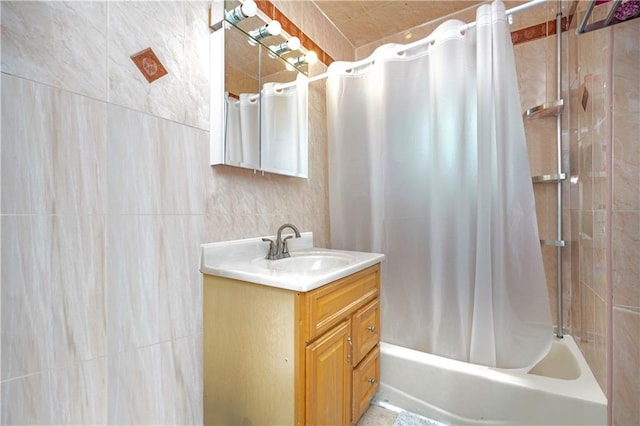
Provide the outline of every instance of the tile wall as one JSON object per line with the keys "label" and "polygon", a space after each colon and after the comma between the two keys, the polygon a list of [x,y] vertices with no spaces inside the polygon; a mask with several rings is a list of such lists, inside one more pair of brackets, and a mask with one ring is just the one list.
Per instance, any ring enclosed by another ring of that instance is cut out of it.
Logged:
{"label": "tile wall", "polygon": [[578,36],[571,35],[568,47],[576,52],[570,67],[571,177],[570,189],[573,225],[571,243],[574,250],[572,261],[575,274],[572,282],[573,300],[572,313],[574,321],[573,334],[602,389],[606,392],[607,387],[606,336],[607,315],[606,250],[607,246],[606,209],[608,198],[606,153],[610,150],[607,132],[610,100],[607,93],[609,65],[607,31],[597,31]]}
{"label": "tile wall", "polygon": [[[208,1],[118,2],[1,2],[2,35],[1,58],[2,115],[0,237],[1,278],[0,415],[2,424],[140,424],[197,424],[202,422],[201,275],[198,269],[200,243],[273,234],[282,223],[290,222],[314,234],[319,247],[329,244],[324,85],[315,83],[310,90],[310,179],[302,179],[260,174],[224,166],[209,167],[209,50],[207,18]],[[170,74],[149,85],[129,57],[151,46]],[[292,15],[304,29],[306,18]]]}
{"label": "tile wall", "polygon": [[[610,402],[610,420],[613,425],[640,424],[640,312],[640,165],[640,149],[637,142],[640,128],[640,47],[637,42],[640,36],[640,20],[635,20],[597,31],[572,36],[571,44],[577,52],[572,71],[575,76],[571,88],[572,120],[571,139],[572,173],[577,178],[572,193],[575,208],[572,214],[576,219],[574,242],[578,248],[576,275],[573,284],[576,301],[576,334],[580,337],[579,344]],[[594,13],[601,20],[607,5]],[[582,107],[586,89],[588,98]]]}
{"label": "tile wall", "polygon": [[354,52],[354,47],[330,21],[328,21],[323,12],[311,1],[287,0],[272,0],[271,3],[286,16],[312,40],[334,60],[339,60],[350,61],[355,59]]}
{"label": "tile wall", "polygon": [[640,424],[640,338],[640,252],[640,132],[640,44],[640,20],[617,25],[611,29],[612,47],[613,108],[612,121],[613,144],[612,179],[613,186],[612,227],[612,292],[613,300],[612,337],[612,412],[614,425]]}

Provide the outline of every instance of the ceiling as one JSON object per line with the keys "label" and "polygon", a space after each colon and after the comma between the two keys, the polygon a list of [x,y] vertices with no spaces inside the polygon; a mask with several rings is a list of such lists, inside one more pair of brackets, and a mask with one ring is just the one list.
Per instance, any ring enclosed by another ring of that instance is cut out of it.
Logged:
{"label": "ceiling", "polygon": [[[350,42],[356,48],[378,41],[383,38],[456,13],[455,18],[466,22],[474,20],[477,6],[488,1],[470,0],[406,0],[384,1],[354,0],[314,0],[322,11],[335,25]],[[530,23],[520,18],[521,23],[513,22],[521,28],[545,21],[548,14],[545,5],[534,7],[539,10],[537,14],[542,16],[533,17],[531,13],[527,13]],[[529,0],[504,1],[506,10],[527,2]]]}

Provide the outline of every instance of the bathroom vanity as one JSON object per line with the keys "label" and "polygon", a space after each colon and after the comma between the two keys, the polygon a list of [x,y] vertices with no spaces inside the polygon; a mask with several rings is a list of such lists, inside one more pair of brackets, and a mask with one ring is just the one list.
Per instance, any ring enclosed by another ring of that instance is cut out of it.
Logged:
{"label": "bathroom vanity", "polygon": [[226,260],[211,260],[217,257],[209,252],[208,263],[204,244],[201,269],[204,274],[203,305],[204,424],[243,424],[294,424],[301,425],[324,424],[354,424],[366,409],[378,386],[379,370],[380,311],[379,307],[380,261],[385,257],[379,254],[318,249],[303,246],[310,244],[299,240],[289,259],[267,261],[263,259],[265,246],[259,239],[237,241],[260,247],[260,256],[239,244],[225,252]]}

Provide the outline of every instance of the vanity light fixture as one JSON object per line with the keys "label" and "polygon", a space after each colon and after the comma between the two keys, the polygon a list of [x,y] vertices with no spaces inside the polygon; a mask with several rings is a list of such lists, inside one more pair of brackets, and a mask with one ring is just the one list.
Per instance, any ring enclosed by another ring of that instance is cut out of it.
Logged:
{"label": "vanity light fixture", "polygon": [[280,34],[282,28],[280,23],[274,20],[267,23],[261,27],[253,30],[248,33],[253,40],[257,41],[271,36],[275,36]]}
{"label": "vanity light fixture", "polygon": [[293,66],[298,67],[306,63],[307,64],[313,64],[317,62],[318,58],[317,54],[313,51],[308,51],[307,53],[303,55],[296,58],[292,58],[288,60]]}
{"label": "vanity light fixture", "polygon": [[273,53],[277,55],[281,55],[288,52],[293,51],[300,49],[301,45],[299,38],[294,36],[282,43],[278,45],[272,45],[268,47]]}

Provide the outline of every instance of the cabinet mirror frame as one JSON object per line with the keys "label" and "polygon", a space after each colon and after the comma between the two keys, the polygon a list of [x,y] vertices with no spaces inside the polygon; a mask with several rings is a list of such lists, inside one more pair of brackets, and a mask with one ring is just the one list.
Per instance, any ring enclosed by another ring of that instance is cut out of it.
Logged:
{"label": "cabinet mirror frame", "polygon": [[[223,23],[210,34],[210,71],[211,75],[210,110],[210,165],[221,164],[264,172],[308,178],[308,91],[307,64],[292,66],[292,59],[305,54],[304,50],[288,52],[286,58],[275,54],[268,46],[280,44],[288,39],[288,35],[273,36],[257,41],[249,35],[250,28],[259,27],[269,20],[263,16],[251,18],[234,25],[224,21],[225,10],[240,4],[217,0],[211,3],[210,23]],[[242,145],[227,140],[227,136],[239,135],[238,119],[234,118],[241,107],[246,121],[248,115],[256,124],[242,134],[257,135],[257,138],[245,137]],[[230,83],[230,79],[239,74],[249,77],[239,84]],[[239,65],[247,70],[232,72]]]}

